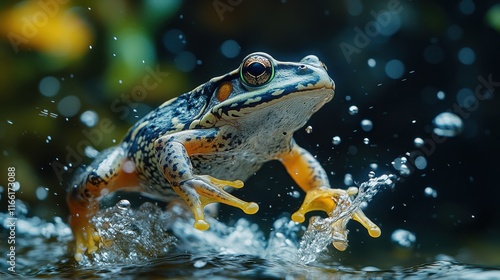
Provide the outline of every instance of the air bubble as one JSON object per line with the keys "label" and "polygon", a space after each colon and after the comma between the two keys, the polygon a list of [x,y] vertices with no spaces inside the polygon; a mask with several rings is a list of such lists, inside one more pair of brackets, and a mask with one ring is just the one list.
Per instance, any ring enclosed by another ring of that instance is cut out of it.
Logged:
{"label": "air bubble", "polygon": [[453,137],[458,135],[462,132],[463,128],[463,122],[456,114],[448,112],[444,112],[434,117],[433,122],[434,127],[433,132],[437,135],[447,137]]}

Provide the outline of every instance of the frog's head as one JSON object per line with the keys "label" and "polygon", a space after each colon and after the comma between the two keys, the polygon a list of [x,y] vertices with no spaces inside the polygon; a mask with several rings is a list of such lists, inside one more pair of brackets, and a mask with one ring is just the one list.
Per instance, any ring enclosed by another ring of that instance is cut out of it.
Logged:
{"label": "frog's head", "polygon": [[247,124],[252,125],[258,125],[263,122],[279,124],[283,126],[293,126],[288,129],[298,129],[308,120],[310,116],[333,97],[335,86],[334,82],[327,73],[325,65],[314,55],[305,56],[300,62],[282,62],[276,60],[266,53],[259,52],[251,54],[244,58],[239,68],[223,76],[215,78],[202,86],[207,94],[211,95],[209,102],[198,120],[192,123],[191,126],[212,127],[230,123],[237,125]]}

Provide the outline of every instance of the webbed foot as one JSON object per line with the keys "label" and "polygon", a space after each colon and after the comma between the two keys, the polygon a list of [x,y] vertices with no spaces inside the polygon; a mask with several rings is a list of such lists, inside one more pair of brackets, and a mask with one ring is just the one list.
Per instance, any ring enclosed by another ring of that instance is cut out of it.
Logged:
{"label": "webbed foot", "polygon": [[[313,211],[325,211],[331,218],[339,218],[330,226],[335,229],[335,231],[344,236],[347,236],[347,230],[345,226],[350,218],[354,219],[366,228],[370,236],[374,238],[381,236],[381,229],[375,224],[358,208],[352,211],[352,216],[348,211],[348,207],[352,204],[351,196],[356,195],[359,189],[352,187],[347,190],[337,189],[333,189],[326,187],[319,187],[311,190],[307,192],[305,199],[299,210],[292,215],[292,220],[300,223],[304,222],[306,213]],[[333,244],[337,249],[342,251],[346,249],[347,244],[343,242],[333,242]],[[340,211],[335,211],[337,207],[341,207]],[[341,215],[337,217],[334,217],[334,215]]]}
{"label": "webbed foot", "polygon": [[100,240],[100,236],[94,227],[90,222],[90,218],[94,216],[98,209],[98,205],[94,203],[87,204],[83,204],[69,200],[68,203],[71,214],[69,219],[69,223],[75,238],[76,247],[74,257],[77,262],[81,261],[85,253],[91,254],[97,251]]}
{"label": "webbed foot", "polygon": [[173,186],[173,188],[186,202],[193,213],[195,219],[194,228],[201,230],[207,230],[209,226],[205,219],[204,208],[207,204],[219,202],[241,209],[247,214],[255,214],[259,209],[258,205],[253,202],[246,202],[233,196],[224,190],[224,187],[242,188],[244,184],[241,180],[231,181],[220,180],[207,175],[197,175],[195,178],[181,182],[180,186]]}

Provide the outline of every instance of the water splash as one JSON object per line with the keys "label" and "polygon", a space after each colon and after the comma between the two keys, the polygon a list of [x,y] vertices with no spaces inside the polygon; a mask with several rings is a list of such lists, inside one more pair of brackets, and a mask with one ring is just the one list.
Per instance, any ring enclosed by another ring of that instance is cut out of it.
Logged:
{"label": "water splash", "polygon": [[300,247],[297,253],[297,257],[300,262],[307,264],[315,261],[319,254],[331,243],[337,248],[346,248],[348,242],[347,238],[348,230],[346,230],[346,224],[363,204],[369,202],[380,189],[387,187],[393,187],[395,182],[396,176],[391,174],[389,175],[384,175],[377,177],[373,177],[359,186],[359,190],[357,195],[353,200],[350,195],[340,196],[336,207],[330,217],[324,218],[316,217],[312,217],[309,225],[300,243]]}
{"label": "water splash", "polygon": [[376,178],[372,172],[368,181],[361,184],[359,190],[354,187],[349,188],[346,195],[339,197],[335,210],[329,218],[312,217],[307,231],[303,225],[291,221],[289,215],[285,215],[274,222],[269,238],[265,236],[258,226],[245,219],[239,219],[233,226],[229,226],[213,218],[206,217],[211,226],[208,231],[199,231],[192,226],[194,221],[190,212],[182,203],[172,202],[166,211],[151,203],[145,203],[136,210],[132,209],[128,201],[122,200],[113,207],[100,211],[91,221],[101,238],[98,251],[83,260],[79,265],[88,266],[99,266],[120,263],[139,263],[156,258],[167,253],[188,252],[194,254],[243,255],[252,255],[267,259],[274,259],[304,264],[314,261],[323,250],[331,243],[338,249],[345,249],[347,245],[347,223],[363,205],[370,201],[381,188],[393,185],[394,175],[383,175]]}

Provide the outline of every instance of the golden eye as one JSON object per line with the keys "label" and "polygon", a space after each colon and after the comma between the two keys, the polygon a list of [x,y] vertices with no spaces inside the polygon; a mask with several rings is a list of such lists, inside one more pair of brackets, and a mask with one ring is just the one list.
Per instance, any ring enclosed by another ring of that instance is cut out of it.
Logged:
{"label": "golden eye", "polygon": [[218,88],[216,94],[216,98],[221,102],[226,100],[230,95],[232,91],[232,83],[230,82],[223,82]]}
{"label": "golden eye", "polygon": [[270,59],[262,55],[252,55],[245,59],[242,64],[240,70],[240,76],[244,84],[255,87],[264,85],[272,80],[274,76],[274,67]]}

